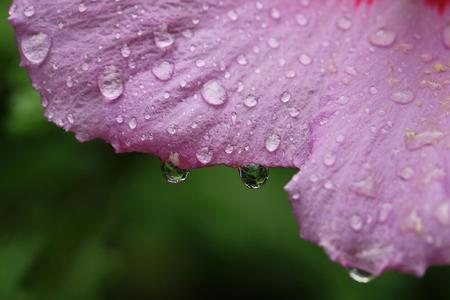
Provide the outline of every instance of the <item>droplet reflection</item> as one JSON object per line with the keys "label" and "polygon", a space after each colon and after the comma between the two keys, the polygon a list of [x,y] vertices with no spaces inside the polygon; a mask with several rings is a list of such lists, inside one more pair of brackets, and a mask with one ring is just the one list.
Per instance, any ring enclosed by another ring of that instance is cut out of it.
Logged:
{"label": "droplet reflection", "polygon": [[354,268],[350,269],[349,269],[348,273],[350,277],[351,278],[355,281],[359,283],[368,283],[374,279],[374,276],[370,273],[366,271],[360,269]]}
{"label": "droplet reflection", "polygon": [[245,186],[251,189],[257,189],[261,187],[267,182],[268,178],[268,168],[265,167],[260,165],[254,164],[252,165],[244,166],[239,168],[239,171],[240,177]]}
{"label": "droplet reflection", "polygon": [[171,163],[169,162],[163,162],[161,166],[161,170],[168,183],[173,184],[178,184],[183,182],[187,179],[189,172],[189,170],[182,169],[177,167]]}

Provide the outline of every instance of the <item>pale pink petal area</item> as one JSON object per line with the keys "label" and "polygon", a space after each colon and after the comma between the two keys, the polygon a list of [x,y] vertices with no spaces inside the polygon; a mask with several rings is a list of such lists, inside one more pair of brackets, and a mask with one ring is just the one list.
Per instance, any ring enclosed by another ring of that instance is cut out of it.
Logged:
{"label": "pale pink petal area", "polygon": [[76,135],[82,141],[101,138],[113,145],[117,152],[142,152],[154,154],[183,168],[191,168],[217,164],[240,166],[255,163],[267,166],[296,167],[302,170],[287,187],[303,237],[323,246],[332,259],[349,268],[358,268],[377,274],[390,268],[421,275],[429,265],[450,263],[450,206],[449,73],[450,30],[447,26],[448,16],[440,16],[420,2],[380,0],[371,5],[355,8],[354,1],[269,0],[261,1],[240,0],[206,1],[184,0],[74,1],[15,0],[10,12],[10,21],[15,28],[23,66],[28,67],[34,87],[41,93],[47,118]]}
{"label": "pale pink petal area", "polygon": [[[349,268],[358,268],[377,275],[389,269],[395,269],[422,276],[429,265],[450,264],[450,101],[449,50],[442,35],[447,31],[448,16],[442,17],[416,3],[400,1],[386,9],[388,1],[376,1],[370,13],[374,26],[366,26],[364,34],[357,36],[347,35],[353,47],[346,58],[335,58],[339,62],[335,88],[310,122],[313,142],[311,156],[305,164],[298,164],[302,171],[287,185],[296,218],[299,222],[303,237],[323,247],[332,259]],[[352,17],[354,26],[362,26],[368,17],[360,15]]]}

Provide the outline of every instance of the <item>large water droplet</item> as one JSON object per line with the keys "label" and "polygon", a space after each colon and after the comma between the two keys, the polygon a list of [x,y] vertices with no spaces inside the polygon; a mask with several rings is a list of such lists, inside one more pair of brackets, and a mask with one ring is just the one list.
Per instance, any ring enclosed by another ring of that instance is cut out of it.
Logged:
{"label": "large water droplet", "polygon": [[226,102],[227,98],[226,90],[223,86],[220,81],[216,80],[210,80],[203,85],[202,92],[202,96],[205,102],[206,102],[211,105],[216,106],[222,105]]}
{"label": "large water droplet", "polygon": [[415,97],[414,93],[410,90],[403,90],[395,92],[391,95],[391,100],[396,103],[401,104],[407,104],[411,103],[414,99]]}
{"label": "large water droplet", "polygon": [[167,81],[171,79],[173,75],[174,71],[174,64],[170,62],[166,61],[164,61],[158,64],[157,64],[152,68],[152,72],[156,78],[162,81]]}
{"label": "large water droplet", "polygon": [[266,150],[270,152],[275,152],[279,147],[281,140],[280,136],[276,134],[271,134],[266,138],[265,145]]}
{"label": "large water droplet", "polygon": [[122,78],[120,73],[115,66],[107,66],[103,71],[98,78],[98,84],[100,91],[106,100],[110,102],[115,100],[119,98],[123,93],[124,89]]}
{"label": "large water droplet", "polygon": [[254,95],[252,94],[250,94],[246,96],[244,100],[244,103],[246,107],[251,108],[256,106],[258,102],[258,98]]}
{"label": "large water droplet", "polygon": [[210,151],[208,147],[203,147],[205,148],[201,148],[196,154],[196,156],[199,162],[203,164],[207,164],[210,163],[213,157],[213,153]]}
{"label": "large water droplet", "polygon": [[244,166],[239,168],[239,171],[240,177],[245,186],[251,189],[257,189],[261,187],[267,182],[268,178],[268,168],[265,167],[260,165],[254,164],[246,166]]}
{"label": "large water droplet", "polygon": [[369,42],[373,45],[379,47],[388,47],[392,45],[395,41],[396,37],[396,33],[393,31],[386,28],[379,28],[377,31],[369,35]]}
{"label": "large water droplet", "polygon": [[360,269],[354,268],[353,268],[348,270],[348,273],[350,277],[351,278],[357,282],[360,283],[368,283],[374,279],[374,276],[370,273],[366,271]]}
{"label": "large water droplet", "polygon": [[33,64],[38,65],[44,61],[48,55],[50,49],[51,43],[50,37],[44,33],[37,33],[32,35],[28,35],[23,38],[21,42],[21,46],[22,52],[26,59]]}
{"label": "large water droplet", "polygon": [[183,182],[187,179],[189,172],[189,170],[182,169],[177,167],[171,163],[169,162],[163,162],[161,166],[161,170],[168,183],[174,184],[178,184]]}

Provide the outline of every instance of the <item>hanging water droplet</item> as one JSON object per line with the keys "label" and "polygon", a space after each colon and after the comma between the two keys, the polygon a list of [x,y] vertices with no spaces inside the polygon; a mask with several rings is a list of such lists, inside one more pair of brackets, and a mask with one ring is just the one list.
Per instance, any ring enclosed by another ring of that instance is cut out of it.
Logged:
{"label": "hanging water droplet", "polygon": [[369,35],[369,42],[373,45],[379,47],[388,47],[392,45],[395,42],[396,38],[396,33],[393,31],[386,28],[379,28],[377,31]]}
{"label": "hanging water droplet", "polygon": [[100,91],[104,97],[109,103],[119,98],[122,94],[124,90],[123,82],[121,75],[118,70],[115,66],[107,66],[99,76],[98,79],[98,84]]}
{"label": "hanging water droplet", "polygon": [[170,47],[175,41],[175,40],[172,34],[168,32],[168,28],[165,24],[160,26],[159,30],[154,32],[154,39],[155,43],[158,48],[163,49]]}
{"label": "hanging water droplet", "polygon": [[51,42],[50,38],[47,34],[43,33],[35,33],[37,34],[29,35],[24,37],[21,42],[21,46],[22,52],[26,59],[33,64],[38,65],[42,63],[46,58],[50,50]]}
{"label": "hanging water droplet", "polygon": [[366,271],[360,269],[354,268],[353,268],[348,270],[348,273],[350,277],[351,278],[357,282],[360,283],[368,283],[374,279],[374,276],[370,273]]}
{"label": "hanging water droplet", "polygon": [[202,96],[205,102],[206,102],[211,105],[216,106],[222,105],[226,102],[227,98],[226,90],[225,89],[222,85],[220,81],[216,80],[210,80],[203,85],[202,90]]}
{"label": "hanging water droplet", "polygon": [[171,79],[174,73],[174,64],[170,62],[166,61],[163,61],[158,64],[157,64],[152,68],[152,72],[157,79],[161,81],[167,81]]}
{"label": "hanging water droplet", "polygon": [[189,170],[182,169],[177,167],[171,163],[169,162],[163,162],[161,166],[161,170],[168,183],[174,184],[178,184],[184,182],[187,178],[189,174]]}
{"label": "hanging water droplet", "polygon": [[251,189],[257,189],[261,187],[267,182],[268,178],[268,168],[265,167],[260,165],[254,164],[246,166],[244,166],[239,168],[239,173],[241,180],[244,184],[247,187]]}

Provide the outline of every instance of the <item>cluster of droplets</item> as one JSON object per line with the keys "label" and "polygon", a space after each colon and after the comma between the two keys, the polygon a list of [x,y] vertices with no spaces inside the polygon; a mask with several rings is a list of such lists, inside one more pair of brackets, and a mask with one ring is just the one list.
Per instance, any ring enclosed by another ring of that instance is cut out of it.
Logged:
{"label": "cluster of droplets", "polygon": [[[260,188],[267,182],[268,178],[268,174],[269,170],[265,167],[260,165],[254,164],[250,164],[252,165],[244,166],[239,168],[239,173],[241,180],[245,186],[251,189],[256,189]],[[173,184],[179,184],[185,182],[190,172],[189,170],[180,168],[176,166],[171,162],[166,161],[161,164],[161,171],[164,177],[168,183]]]}

